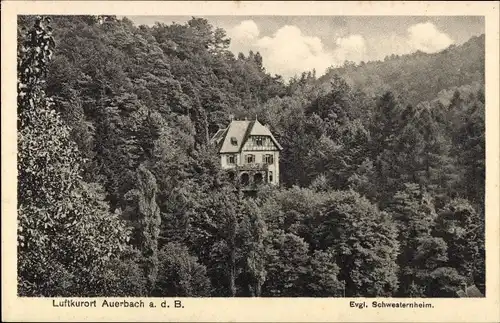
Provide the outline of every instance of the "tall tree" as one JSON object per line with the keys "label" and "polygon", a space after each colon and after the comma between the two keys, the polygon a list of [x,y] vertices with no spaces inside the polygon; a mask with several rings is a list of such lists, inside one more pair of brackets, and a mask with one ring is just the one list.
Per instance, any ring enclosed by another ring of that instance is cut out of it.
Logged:
{"label": "tall tree", "polygon": [[458,273],[466,278],[468,284],[476,283],[482,287],[484,286],[484,233],[484,219],[470,204],[467,200],[459,199],[453,199],[440,210],[435,230],[437,235],[441,237],[447,242],[449,247],[448,252],[448,266],[456,269]]}
{"label": "tall tree", "polygon": [[262,292],[262,287],[266,280],[267,273],[266,268],[266,260],[265,253],[266,251],[265,240],[268,234],[267,226],[263,218],[258,205],[253,200],[244,200],[242,207],[242,218],[240,228],[237,239],[239,240],[238,244],[240,245],[239,260],[243,269],[240,275],[239,283],[244,291],[245,289],[247,295],[255,297],[260,297]]}
{"label": "tall tree", "polygon": [[355,192],[349,191],[345,192],[324,192],[322,204],[318,205],[309,222],[310,229],[313,233],[311,244],[315,249],[327,251],[330,247],[334,252],[337,264],[340,268],[338,278],[345,282],[345,296],[388,296],[393,294],[398,288],[397,274],[398,270],[397,257],[399,249],[399,243],[397,239],[397,231],[392,219],[388,214],[379,211],[377,207]]}
{"label": "tall tree", "polygon": [[304,286],[305,280],[303,279],[308,269],[309,259],[308,252],[309,246],[302,238],[290,233],[286,233],[281,230],[276,230],[269,237],[270,241],[266,242],[271,246],[268,249],[268,256],[266,269],[267,273],[267,279],[263,286],[263,296],[269,297],[270,296],[293,297],[301,296],[304,291]]}
{"label": "tall tree", "polygon": [[424,245],[420,245],[427,240],[431,240],[431,234],[437,215],[435,211],[433,203],[428,193],[423,190],[418,184],[410,183],[404,183],[405,189],[396,193],[388,209],[396,222],[399,230],[399,241],[401,241],[401,251],[398,257],[398,262],[401,267],[400,278],[400,285],[399,289],[402,295],[407,295],[409,286],[413,284],[419,285],[426,282],[418,281],[418,275],[419,269],[427,267],[419,265],[419,261],[424,261],[426,257],[417,257],[417,251],[421,248],[429,249]]}
{"label": "tall tree", "polygon": [[153,296],[168,297],[185,297],[210,296],[210,282],[206,272],[206,267],[198,262],[197,257],[190,254],[187,247],[179,243],[168,243],[159,251],[160,269],[157,281],[155,285]]}
{"label": "tall tree", "polygon": [[34,24],[18,48],[18,270],[19,294],[25,296],[67,296],[74,295],[99,296],[106,292],[103,282],[106,271],[111,261],[119,256],[128,234],[124,223],[119,219],[117,214],[111,214],[98,184],[84,183],[81,179],[80,155],[75,143],[71,140],[70,131],[53,108],[52,100],[45,94],[44,84],[47,68],[55,44],[51,34],[50,19],[37,17]]}
{"label": "tall tree", "polygon": [[144,271],[147,282],[147,289],[150,294],[153,291],[158,273],[159,260],[158,259],[158,243],[160,231],[161,221],[160,211],[156,201],[157,187],[156,180],[153,174],[148,170],[144,164],[140,164],[137,173],[137,181],[136,188],[130,191],[124,196],[128,204],[123,214],[131,221],[135,228],[132,243],[142,252],[143,260],[142,267]]}

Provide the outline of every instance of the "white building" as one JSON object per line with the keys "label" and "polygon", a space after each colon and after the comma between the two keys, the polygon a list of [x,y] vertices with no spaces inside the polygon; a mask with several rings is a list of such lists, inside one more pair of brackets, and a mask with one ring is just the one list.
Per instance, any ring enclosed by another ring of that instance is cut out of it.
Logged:
{"label": "white building", "polygon": [[275,185],[279,185],[279,156],[282,148],[268,128],[261,124],[257,119],[252,121],[244,120],[234,120],[224,129],[220,129],[210,141],[217,147],[221,160],[221,165],[223,169],[229,170],[232,177],[239,180],[240,183],[245,186],[252,186],[264,183],[269,183]]}

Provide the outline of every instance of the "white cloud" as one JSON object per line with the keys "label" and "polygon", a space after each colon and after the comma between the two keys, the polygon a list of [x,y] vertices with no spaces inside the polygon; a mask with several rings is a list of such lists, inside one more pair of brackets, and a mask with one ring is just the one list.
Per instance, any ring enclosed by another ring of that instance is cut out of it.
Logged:
{"label": "white cloud", "polygon": [[446,34],[439,31],[433,23],[427,22],[413,25],[408,28],[408,43],[412,49],[416,50],[420,50],[427,53],[432,53],[437,52],[446,48],[455,42]]}
{"label": "white cloud", "polygon": [[348,60],[351,61],[358,62],[362,60],[366,57],[366,43],[364,38],[360,35],[352,35],[342,38],[338,38],[336,41],[337,46],[336,53],[337,58],[342,61]]}
{"label": "white cloud", "polygon": [[323,74],[327,67],[331,65],[333,59],[331,53],[325,50],[322,41],[317,37],[311,37],[303,35],[300,29],[295,26],[287,26],[281,28],[271,37],[265,37],[258,39],[255,43],[256,50],[260,51],[264,58],[264,63],[266,67],[270,72],[279,74],[287,78],[305,71],[315,69],[318,74]]}
{"label": "white cloud", "polygon": [[259,37],[259,28],[253,21],[247,20],[242,22],[228,32],[232,40],[231,48],[235,53],[240,52],[246,53],[250,50],[259,51],[262,55],[264,59],[264,65],[270,73],[282,75],[286,79],[295,75],[299,75],[303,72],[315,69],[318,76],[322,75],[329,66],[341,64],[346,60],[357,62],[365,59],[366,51],[366,46],[364,38],[360,35],[352,35],[345,37],[336,39],[336,48],[332,49],[325,48],[323,42],[319,37],[304,35],[300,29],[296,26],[288,25],[282,27],[271,36]]}
{"label": "white cloud", "polygon": [[255,52],[258,51],[262,54],[264,65],[269,73],[282,75],[286,79],[300,74],[305,71],[316,70],[317,76],[323,75],[328,67],[340,65],[346,60],[356,62],[378,59],[383,59],[386,55],[397,54],[406,54],[418,50],[428,53],[433,53],[444,49],[454,43],[450,36],[438,30],[435,25],[430,22],[416,24],[409,27],[406,35],[397,36],[393,33],[376,42],[372,40],[369,45],[364,37],[359,34],[349,34],[335,39],[330,47],[326,46],[323,40],[319,37],[304,34],[296,25],[286,25],[277,30],[274,34],[267,36],[261,36],[258,25],[252,20],[245,20],[227,31],[231,39],[231,50],[236,54],[240,52],[246,54],[251,50]]}
{"label": "white cloud", "polygon": [[245,39],[250,40],[254,39],[258,37],[260,33],[259,29],[256,23],[252,20],[246,20],[244,21],[243,21],[238,25],[230,30],[229,33],[230,37],[232,37],[238,40],[240,40]]}

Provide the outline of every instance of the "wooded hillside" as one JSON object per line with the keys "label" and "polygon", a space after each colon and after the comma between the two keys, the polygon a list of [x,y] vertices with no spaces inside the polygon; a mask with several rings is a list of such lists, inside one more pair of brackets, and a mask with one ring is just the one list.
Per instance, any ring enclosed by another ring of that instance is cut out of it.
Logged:
{"label": "wooded hillside", "polygon": [[[130,20],[107,16],[57,16],[47,20],[19,17],[18,79],[19,179],[18,192],[19,294],[29,296],[375,296],[453,297],[464,284],[476,284],[484,293],[484,173],[485,163],[484,36],[436,54],[420,53],[331,70],[319,79],[310,71],[288,82],[266,72],[260,53],[231,54],[225,30],[213,28],[207,20],[195,17],[185,24],[135,26]],[[228,181],[208,140],[220,127],[227,125],[231,117],[255,117],[268,125],[283,148],[280,166],[282,188],[264,187],[254,198],[247,198]]]}
{"label": "wooded hillside", "polygon": [[361,89],[368,94],[376,94],[382,91],[391,91],[403,95],[406,102],[414,105],[438,96],[440,91],[455,87],[476,83],[484,84],[485,44],[485,34],[473,38],[461,45],[452,45],[443,51],[433,54],[427,54],[420,52],[400,56],[396,55],[387,56],[384,61],[364,62],[357,64],[346,62],[343,67],[330,69],[326,74],[320,78],[320,82],[327,83],[337,74],[346,80],[350,85]]}

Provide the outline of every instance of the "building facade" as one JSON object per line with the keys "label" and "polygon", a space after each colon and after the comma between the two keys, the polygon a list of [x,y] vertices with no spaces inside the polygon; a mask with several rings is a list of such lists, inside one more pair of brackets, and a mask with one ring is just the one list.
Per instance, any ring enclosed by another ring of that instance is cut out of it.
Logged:
{"label": "building facade", "polygon": [[232,120],[226,129],[220,129],[210,141],[217,148],[220,158],[222,168],[228,170],[229,176],[245,187],[254,187],[258,185],[267,183],[273,185],[279,185],[279,158],[282,148],[276,140],[269,129],[263,125],[256,119],[252,121],[244,120]]}

